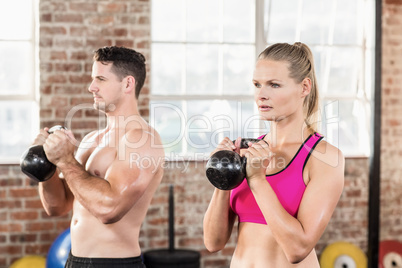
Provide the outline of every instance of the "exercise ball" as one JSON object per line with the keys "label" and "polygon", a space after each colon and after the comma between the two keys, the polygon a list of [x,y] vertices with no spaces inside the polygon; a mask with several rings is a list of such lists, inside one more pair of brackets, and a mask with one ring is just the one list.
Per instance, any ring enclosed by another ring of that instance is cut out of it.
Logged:
{"label": "exercise ball", "polygon": [[68,228],[56,238],[49,250],[46,261],[46,268],[64,268],[66,262],[69,255],[69,253],[71,249],[71,243],[70,228]]}
{"label": "exercise ball", "polygon": [[13,263],[10,267],[11,268],[45,268],[46,259],[42,256],[30,255],[31,256],[26,256],[19,259]]}

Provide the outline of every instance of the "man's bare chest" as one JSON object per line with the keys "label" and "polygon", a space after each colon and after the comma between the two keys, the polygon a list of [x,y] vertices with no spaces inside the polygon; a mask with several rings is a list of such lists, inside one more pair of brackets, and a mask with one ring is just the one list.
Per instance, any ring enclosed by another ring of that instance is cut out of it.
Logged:
{"label": "man's bare chest", "polygon": [[98,147],[93,150],[93,151],[89,156],[85,164],[85,170],[89,172],[91,174],[95,176],[104,178],[108,169],[112,163],[113,163],[116,158],[116,149],[112,147],[106,147],[104,148]]}
{"label": "man's bare chest", "polygon": [[114,162],[117,156],[117,151],[116,147],[115,142],[110,142],[110,139],[107,139],[107,137],[96,137],[87,145],[91,145],[79,149],[76,156],[77,160],[84,166],[86,171],[88,171],[91,175],[99,177],[104,178],[110,165]]}

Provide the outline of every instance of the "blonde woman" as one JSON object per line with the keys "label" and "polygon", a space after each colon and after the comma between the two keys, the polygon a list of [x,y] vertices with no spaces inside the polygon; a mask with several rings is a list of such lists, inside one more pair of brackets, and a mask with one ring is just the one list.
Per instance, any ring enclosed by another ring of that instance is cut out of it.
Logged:
{"label": "blonde woman", "polygon": [[231,191],[215,189],[204,219],[204,244],[211,253],[223,249],[230,237],[236,218],[239,220],[237,245],[231,261],[231,268],[305,267],[309,268],[320,267],[314,248],[324,231],[331,217],[343,190],[344,180],[344,158],[340,150],[323,140],[316,128],[319,99],[312,53],[308,46],[299,42],[292,45],[284,43],[269,46],[259,56],[254,70],[253,81],[255,88],[255,99],[261,119],[270,121],[270,131],[259,139],[265,140],[254,144],[245,150],[239,151],[239,138],[234,144],[229,138],[225,138],[214,152],[221,150],[231,150],[236,151],[247,157],[247,176],[241,185]]}

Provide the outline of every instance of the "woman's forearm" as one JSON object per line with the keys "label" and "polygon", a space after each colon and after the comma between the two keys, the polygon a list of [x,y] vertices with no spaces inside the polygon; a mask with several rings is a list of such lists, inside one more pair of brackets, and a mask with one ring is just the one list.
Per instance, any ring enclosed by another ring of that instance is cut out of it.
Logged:
{"label": "woman's forearm", "polygon": [[231,210],[230,205],[230,191],[224,191],[216,189],[215,190],[204,218],[204,242],[207,249],[212,252],[215,252],[223,249],[229,239],[232,232],[235,217]]}

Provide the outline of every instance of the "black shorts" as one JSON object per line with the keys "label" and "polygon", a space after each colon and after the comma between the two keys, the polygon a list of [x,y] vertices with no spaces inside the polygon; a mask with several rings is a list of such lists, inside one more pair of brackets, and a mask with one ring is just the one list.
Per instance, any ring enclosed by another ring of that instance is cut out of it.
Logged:
{"label": "black shorts", "polygon": [[119,258],[89,258],[77,257],[73,256],[70,251],[69,256],[65,265],[65,268],[146,268],[142,261],[141,257]]}

